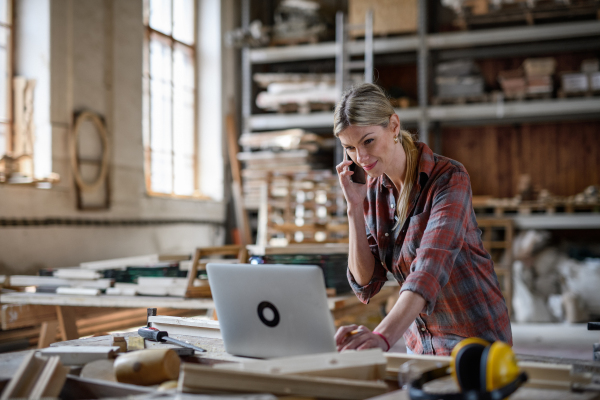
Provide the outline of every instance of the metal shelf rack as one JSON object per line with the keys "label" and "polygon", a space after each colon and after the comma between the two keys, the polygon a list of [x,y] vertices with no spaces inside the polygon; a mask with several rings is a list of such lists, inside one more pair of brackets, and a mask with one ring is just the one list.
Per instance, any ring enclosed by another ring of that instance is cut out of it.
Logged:
{"label": "metal shelf rack", "polygon": [[[447,50],[443,58],[464,57],[481,52],[483,46],[529,43],[534,46],[540,41],[547,45],[557,40],[588,38],[587,46],[600,47],[600,21],[578,22],[535,26],[491,29],[465,32],[414,35],[394,38],[374,38],[373,43],[373,54],[381,54],[418,52],[417,62],[419,69],[426,69],[428,53],[432,50]],[[476,121],[480,123],[496,123],[520,121],[533,122],[542,120],[547,117],[589,117],[600,116],[600,98],[553,99],[540,101],[509,102],[440,106],[428,105],[425,86],[419,90],[419,107],[396,110],[402,122],[419,125],[422,140],[426,140],[426,131],[430,122],[453,123]],[[243,111],[243,128],[246,132],[297,127],[308,128],[328,128],[332,126],[333,114],[325,112],[313,113],[304,115],[276,114],[262,114],[254,115],[250,114],[252,65],[259,64],[326,59],[334,59],[336,55],[336,42],[321,43],[281,47],[246,49],[242,67],[243,85],[242,97],[247,105]],[[350,55],[364,54],[365,41],[350,41],[347,46]],[[507,50],[488,48],[485,54],[490,57],[494,52],[505,53]],[[423,79],[419,79],[419,85],[426,85]],[[249,23],[247,14],[244,23]]]}
{"label": "metal shelf rack", "polygon": [[[575,51],[600,49],[600,21],[558,23],[533,26],[490,29],[473,31],[429,34],[426,27],[427,1],[419,1],[418,35],[387,38],[374,38],[373,43],[374,55],[393,54],[412,54],[417,59],[418,89],[419,106],[405,109],[395,109],[404,124],[419,127],[420,140],[426,142],[431,124],[444,125],[553,121],[580,118],[600,119],[600,98],[578,98],[535,100],[516,102],[499,101],[492,103],[430,106],[427,93],[429,60],[433,51],[438,61],[443,60],[470,57],[477,58],[506,57],[514,54],[527,55],[556,51],[566,47]],[[301,61],[335,59],[337,52],[336,42],[322,43],[281,47],[242,49],[242,130],[246,132],[295,128],[322,129],[333,128],[333,112],[319,112],[307,114],[251,114],[252,94],[252,65]],[[515,227],[522,229],[544,229],[600,228],[600,216],[594,214],[587,216],[515,216]],[[365,40],[349,41],[345,47],[350,55],[359,55],[365,52]],[[247,28],[250,21],[250,0],[242,0],[242,26]]]}

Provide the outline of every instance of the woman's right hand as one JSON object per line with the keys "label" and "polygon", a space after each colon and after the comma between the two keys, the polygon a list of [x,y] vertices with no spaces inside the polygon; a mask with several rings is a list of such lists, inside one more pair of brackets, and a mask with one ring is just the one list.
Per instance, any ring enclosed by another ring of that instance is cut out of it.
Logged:
{"label": "woman's right hand", "polygon": [[351,176],[355,173],[349,170],[349,166],[352,164],[352,160],[345,160],[336,166],[341,187],[349,207],[360,207],[361,211],[367,192],[367,184],[360,184],[351,182]]}

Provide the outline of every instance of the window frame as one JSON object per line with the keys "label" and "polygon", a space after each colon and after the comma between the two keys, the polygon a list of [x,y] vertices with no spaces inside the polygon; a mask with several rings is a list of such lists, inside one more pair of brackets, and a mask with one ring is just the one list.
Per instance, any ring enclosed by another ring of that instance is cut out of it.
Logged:
{"label": "window frame", "polygon": [[15,55],[15,0],[6,0],[7,10],[6,16],[9,21],[8,23],[0,22],[0,27],[7,28],[9,31],[9,39],[7,42],[7,49],[6,53],[7,57],[6,68],[7,66],[6,79],[6,85],[7,93],[1,95],[5,95],[6,107],[6,120],[0,119],[0,124],[5,125],[5,152],[0,154],[0,159],[7,155],[11,155],[13,152],[14,139],[13,126],[14,121],[13,110],[13,86]]}
{"label": "window frame", "polygon": [[[143,69],[142,73],[143,85],[143,137],[145,186],[147,194],[154,197],[181,199],[210,199],[200,191],[199,129],[198,112],[199,93],[198,50],[198,25],[199,7],[198,0],[193,0],[194,10],[193,24],[194,44],[190,45],[173,38],[173,9],[175,0],[171,0],[171,34],[169,35],[152,28],[149,23],[150,11],[150,0],[143,0],[143,23],[144,33],[143,56]],[[171,193],[157,192],[152,189],[152,149],[151,145],[152,125],[151,113],[152,101],[150,63],[150,50],[151,38],[154,34],[166,42],[170,42],[171,54],[171,126],[172,130],[171,137]],[[194,75],[193,133],[194,139],[193,164],[193,195],[188,195],[175,194],[175,178],[174,116],[175,90],[173,83],[175,47],[179,45],[186,48],[192,56]]]}

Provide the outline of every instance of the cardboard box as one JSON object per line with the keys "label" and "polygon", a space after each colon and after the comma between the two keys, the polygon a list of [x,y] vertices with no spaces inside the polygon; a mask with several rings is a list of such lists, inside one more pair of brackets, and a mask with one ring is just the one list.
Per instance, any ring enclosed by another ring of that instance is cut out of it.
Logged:
{"label": "cardboard box", "polygon": [[[366,13],[370,7],[373,11],[373,31],[374,35],[384,35],[404,33],[413,33],[417,31],[418,0],[348,0],[348,6],[349,24],[364,25]],[[349,37],[360,37],[364,36],[364,29],[349,31]]]}
{"label": "cardboard box", "polygon": [[523,67],[525,71],[526,76],[530,77],[535,76],[546,76],[553,75],[555,71],[556,64],[556,60],[552,57],[546,58],[529,58],[523,61]]}

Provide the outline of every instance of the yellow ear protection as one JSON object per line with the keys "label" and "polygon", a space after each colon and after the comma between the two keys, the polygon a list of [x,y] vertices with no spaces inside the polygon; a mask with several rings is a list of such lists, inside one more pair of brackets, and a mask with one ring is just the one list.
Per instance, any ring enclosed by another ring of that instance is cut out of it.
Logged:
{"label": "yellow ear protection", "polygon": [[[508,344],[498,341],[491,344],[481,338],[470,338],[459,342],[452,351],[449,372],[447,367],[438,368],[424,373],[420,378],[413,381],[409,386],[410,398],[414,400],[457,400],[461,399],[476,400],[501,400],[506,398],[517,390],[527,379],[526,373],[520,371],[513,352]],[[423,385],[428,382],[451,374],[462,391],[458,393],[438,394],[423,391]]]}

